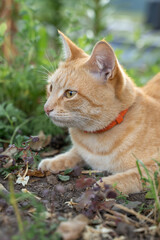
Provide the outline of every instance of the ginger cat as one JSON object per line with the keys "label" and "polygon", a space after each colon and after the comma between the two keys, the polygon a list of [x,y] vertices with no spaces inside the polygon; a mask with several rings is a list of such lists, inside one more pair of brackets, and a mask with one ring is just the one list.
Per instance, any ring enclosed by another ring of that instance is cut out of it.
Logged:
{"label": "ginger cat", "polygon": [[132,80],[128,76],[118,62],[113,50],[107,42],[101,41],[96,44],[90,57],[83,50],[79,48],[68,38],[63,33],[58,31],[63,41],[65,56],[65,62],[61,63],[53,75],[49,78],[48,93],[48,99],[44,107],[46,113],[56,125],[68,127],[73,145],[70,151],[50,159],[48,158],[41,161],[38,168],[43,171],[47,170],[55,172],[74,167],[78,163],[83,160],[94,169],[101,170],[106,170],[114,174],[108,177],[104,177],[103,181],[100,185],[117,183],[117,189],[122,192],[127,194],[142,191],[142,185],[136,165],[136,158],[141,159],[150,170],[154,171],[156,167],[154,162],[150,159],[159,159],[160,133],[160,73],[153,78],[145,87],[141,88],[136,87]]}

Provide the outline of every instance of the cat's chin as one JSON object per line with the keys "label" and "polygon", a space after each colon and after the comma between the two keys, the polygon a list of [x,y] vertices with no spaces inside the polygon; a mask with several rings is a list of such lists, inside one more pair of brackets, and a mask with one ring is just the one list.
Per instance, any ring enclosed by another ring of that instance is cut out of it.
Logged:
{"label": "cat's chin", "polygon": [[52,122],[57,126],[62,127],[74,127],[73,124],[73,122],[67,121],[62,121],[56,120],[51,118]]}

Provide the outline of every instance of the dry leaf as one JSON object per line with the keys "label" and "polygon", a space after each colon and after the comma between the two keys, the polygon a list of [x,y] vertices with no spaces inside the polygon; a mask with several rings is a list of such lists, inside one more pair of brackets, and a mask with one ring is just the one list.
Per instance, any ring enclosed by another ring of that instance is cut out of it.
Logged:
{"label": "dry leaf", "polygon": [[44,131],[40,131],[39,135],[37,137],[40,139],[36,142],[31,142],[30,145],[33,150],[38,151],[50,144],[51,140],[51,135],[47,136],[42,132]]}
{"label": "dry leaf", "polygon": [[87,224],[89,220],[83,215],[81,214],[72,219],[66,222],[61,222],[57,230],[57,232],[59,232],[62,236],[64,240],[75,240],[79,238],[82,232]]}
{"label": "dry leaf", "polygon": [[83,239],[86,240],[94,239],[98,240],[102,239],[103,236],[103,239],[111,239],[111,236],[108,234],[113,232],[113,230],[111,228],[105,227],[101,224],[99,225],[95,228],[94,228],[90,226],[86,226],[85,230],[83,234]]}
{"label": "dry leaf", "polygon": [[28,170],[27,174],[28,176],[41,177],[45,177],[46,176],[45,173],[42,172],[38,170]]}
{"label": "dry leaf", "polygon": [[16,147],[12,145],[13,146],[8,147],[5,151],[0,154],[7,157],[10,159],[12,159],[13,156],[17,153],[18,153],[18,151],[17,147]]}
{"label": "dry leaf", "polygon": [[[34,169],[36,170],[31,170],[29,169],[27,173],[28,176],[33,177],[45,177],[51,175],[52,173],[48,171],[42,172],[40,170]],[[22,173],[23,174],[25,171],[22,172]]]}

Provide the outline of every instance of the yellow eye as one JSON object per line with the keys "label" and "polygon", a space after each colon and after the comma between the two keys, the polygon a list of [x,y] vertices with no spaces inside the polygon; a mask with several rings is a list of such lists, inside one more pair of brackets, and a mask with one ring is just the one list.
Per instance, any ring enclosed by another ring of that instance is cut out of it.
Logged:
{"label": "yellow eye", "polygon": [[65,97],[67,98],[71,98],[76,95],[77,91],[67,90],[66,90],[64,94]]}

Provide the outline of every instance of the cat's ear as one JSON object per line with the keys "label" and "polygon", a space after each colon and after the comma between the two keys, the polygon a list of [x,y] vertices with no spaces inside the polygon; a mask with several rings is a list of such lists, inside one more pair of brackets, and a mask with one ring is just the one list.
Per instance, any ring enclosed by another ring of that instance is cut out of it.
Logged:
{"label": "cat's ear", "polygon": [[91,56],[85,65],[86,65],[90,72],[97,78],[97,77],[102,79],[105,80],[106,80],[112,76],[113,72],[116,62],[116,57],[113,50],[110,45],[107,42],[103,41],[99,41],[95,46],[92,52]]}
{"label": "cat's ear", "polygon": [[87,55],[83,50],[78,47],[66,36],[60,31],[58,29],[58,32],[60,35],[62,41],[64,53],[65,60],[72,60],[83,57],[87,56]]}

